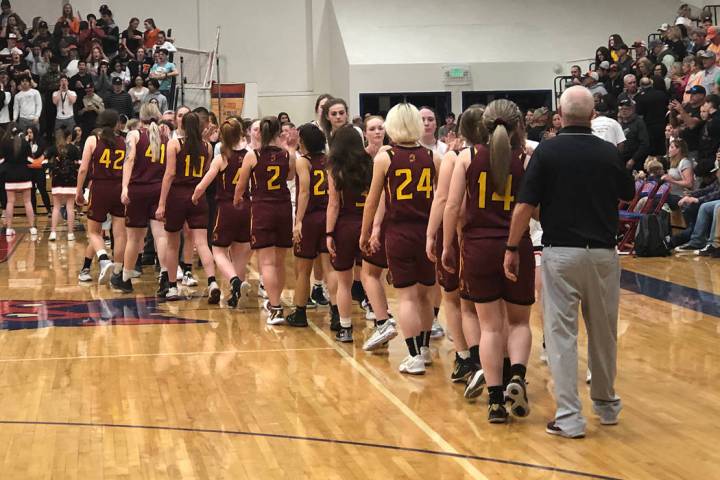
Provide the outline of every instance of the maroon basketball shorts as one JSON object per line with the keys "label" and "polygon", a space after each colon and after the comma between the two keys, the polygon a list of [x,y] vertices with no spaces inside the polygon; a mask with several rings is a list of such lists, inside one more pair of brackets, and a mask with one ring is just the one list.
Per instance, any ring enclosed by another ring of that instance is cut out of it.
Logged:
{"label": "maroon basketball shorts", "polygon": [[292,247],[292,206],[290,202],[261,202],[255,201],[251,203],[251,249],[259,249],[271,247],[286,248]]}
{"label": "maroon basketball shorts", "polygon": [[337,271],[346,271],[351,269],[361,261],[361,254],[359,246],[359,240],[362,223],[362,219],[359,217],[339,217],[336,223],[334,234],[336,253],[331,259],[332,266]]}
{"label": "maroon basketball shorts", "polygon": [[248,201],[243,201],[240,207],[235,207],[230,199],[226,201],[222,201],[217,204],[217,211],[213,230],[212,245],[220,247],[229,247],[233,242],[240,243],[246,243],[250,242],[251,235],[250,230],[250,206]]}
{"label": "maroon basketball shorts", "polygon": [[398,288],[410,287],[418,283],[427,286],[431,286],[435,284],[436,277],[435,266],[427,257],[425,252],[426,224],[420,223],[390,223],[387,228],[385,241],[387,260],[392,279],[393,287]]}
{"label": "maroon basketball shorts", "polygon": [[378,251],[369,256],[364,254],[363,253],[362,260],[370,264],[382,269],[387,269],[388,267],[387,258],[385,250],[385,242],[387,226],[386,224],[381,225],[380,239],[379,237],[380,247]]}
{"label": "maroon basketball shorts", "polygon": [[195,185],[172,185],[168,194],[165,211],[165,230],[168,232],[179,232],[186,221],[190,229],[208,229],[209,215],[208,205],[205,196],[201,196],[197,205],[193,204],[191,200]]}
{"label": "maroon basketball shorts", "polygon": [[461,297],[475,303],[487,303],[501,299],[513,304],[522,305],[531,305],[535,302],[534,291],[535,264],[532,244],[529,237],[525,237],[519,242],[518,251],[520,259],[518,279],[515,283],[505,277],[503,265],[505,253],[506,238],[475,238],[471,236],[463,236],[461,250],[461,266],[460,279]]}
{"label": "maroon basketball shorts", "polygon": [[155,213],[157,209],[160,197],[161,187],[161,183],[137,185],[130,184],[128,187],[128,194],[130,202],[125,208],[125,221],[126,227],[135,228],[146,228],[151,220],[155,219]]}
{"label": "maroon basketball shorts", "polygon": [[325,233],[326,225],[326,213],[324,209],[306,214],[303,219],[301,232],[302,236],[301,241],[293,246],[294,255],[299,258],[310,259],[315,259],[321,253],[328,253]]}
{"label": "maroon basketball shorts", "polygon": [[[447,292],[452,292],[457,290],[460,285],[460,279],[459,272],[451,273],[446,270],[442,265],[441,257],[443,250],[443,242],[442,227],[437,231],[435,249],[437,258],[436,265],[436,269],[438,281],[442,288]],[[461,255],[457,238],[456,236],[453,241],[454,249],[456,255]]]}
{"label": "maroon basketball shorts", "polygon": [[93,180],[90,185],[90,195],[87,212],[87,217],[92,220],[101,223],[105,222],[109,213],[114,217],[124,217],[125,213],[125,208],[120,199],[122,188],[121,179],[115,180]]}

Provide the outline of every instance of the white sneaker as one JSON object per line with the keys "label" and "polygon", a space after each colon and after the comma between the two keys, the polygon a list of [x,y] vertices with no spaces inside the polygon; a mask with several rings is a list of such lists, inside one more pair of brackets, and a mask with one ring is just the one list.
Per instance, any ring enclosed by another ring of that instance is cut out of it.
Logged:
{"label": "white sneaker", "polygon": [[30,227],[29,231],[30,233],[30,235],[35,236],[38,234],[38,231],[36,227]]}
{"label": "white sneaker", "polygon": [[285,323],[285,320],[283,316],[283,308],[271,308],[266,321],[267,325],[279,325]]}
{"label": "white sneaker", "polygon": [[75,236],[73,232],[69,232],[67,236],[67,240],[69,241],[73,241],[75,240]]}
{"label": "white sneaker", "polygon": [[130,270],[129,275],[130,278],[133,279],[139,278],[141,275],[141,273],[133,269],[134,270]]}
{"label": "white sneaker", "polygon": [[106,284],[109,280],[113,272],[113,262],[109,260],[105,260],[100,262],[100,273],[98,279],[98,284],[103,285],[101,284]]}
{"label": "white sneaker", "polygon": [[267,299],[262,302],[262,308],[268,313],[270,313],[270,303],[269,299]]}
{"label": "white sneaker", "polygon": [[176,278],[178,279],[182,279],[184,274],[183,273],[182,268],[179,266],[178,265],[176,272]]}
{"label": "white sneaker", "polygon": [[187,271],[189,272],[185,272],[182,278],[182,285],[190,287],[197,286],[198,284],[197,280],[194,277],[191,271]]}
{"label": "white sneaker", "polygon": [[586,384],[590,384],[592,379],[592,374],[589,368],[588,367],[586,374]]}
{"label": "white sneaker", "polygon": [[376,316],[369,301],[364,299],[361,305],[362,307],[365,311],[365,319],[369,321],[373,321],[376,320]]}
{"label": "white sneaker", "polygon": [[11,228],[7,228],[5,234],[5,235],[9,237],[12,236],[16,235],[16,234],[15,230]]}
{"label": "white sneaker", "polygon": [[425,364],[423,359],[421,355],[413,356],[408,355],[401,363],[398,370],[402,373],[405,373],[413,375],[421,375],[425,373]]}
{"label": "white sneaker", "polygon": [[92,277],[89,268],[83,268],[80,272],[78,276],[78,280],[81,282],[90,282],[92,281]]}
{"label": "white sneaker", "polygon": [[374,328],[372,333],[363,346],[363,350],[368,351],[372,351],[381,347],[386,343],[398,335],[398,333],[394,323],[389,320],[383,324]]}
{"label": "white sneaker", "polygon": [[175,301],[180,300],[179,289],[175,286],[176,287],[170,287],[165,297],[166,301]]}
{"label": "white sneaker", "polygon": [[439,338],[444,336],[445,334],[444,330],[442,326],[439,322],[437,318],[434,318],[431,330],[430,338]]}
{"label": "white sneaker", "polygon": [[57,237],[56,232],[52,230],[48,237],[48,241],[55,241]]}
{"label": "white sneaker", "polygon": [[426,347],[422,346],[424,347],[420,347],[420,355],[422,358],[424,362],[425,366],[431,366],[433,362],[431,354],[429,347]]}
{"label": "white sneaker", "polygon": [[208,303],[213,305],[219,303],[221,294],[220,288],[217,282],[213,281],[208,288]]}
{"label": "white sneaker", "polygon": [[258,287],[258,296],[262,298],[267,299],[268,297],[263,284],[261,282]]}

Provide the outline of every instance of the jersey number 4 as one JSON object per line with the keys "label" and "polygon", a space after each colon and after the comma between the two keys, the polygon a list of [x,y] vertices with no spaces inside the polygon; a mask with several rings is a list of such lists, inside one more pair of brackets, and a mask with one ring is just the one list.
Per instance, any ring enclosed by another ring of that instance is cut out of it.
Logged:
{"label": "jersey number 4", "polygon": [[[160,151],[159,153],[160,155],[158,160],[161,165],[164,164],[165,156],[166,145],[161,143],[160,146]],[[149,146],[148,147],[145,153],[145,157],[150,159],[153,163],[156,163],[156,159],[153,157],[152,148],[153,147]]]}
{"label": "jersey number 4", "polygon": [[[125,150],[118,149],[114,151],[116,157],[113,163],[110,158],[110,149],[104,149],[102,154],[98,162],[103,165],[108,169],[121,170],[122,166],[125,156]],[[112,167],[110,166],[112,162]]]}
{"label": "jersey number 4", "polygon": [[[493,192],[491,199],[493,201],[503,202],[503,208],[505,211],[509,211],[512,203],[515,199],[515,197],[511,195],[512,190],[512,175],[508,175],[505,187],[505,192],[503,196]],[[478,181],[479,186],[478,199],[479,197],[478,206],[480,209],[484,209],[486,206],[487,180],[487,172],[481,172]]]}
{"label": "jersey number 4", "polygon": [[[406,192],[407,187],[412,183],[412,170],[408,168],[395,170],[395,177],[405,177],[403,181],[397,186],[396,193],[396,200],[412,200],[414,195],[414,191]],[[427,199],[430,199],[432,191],[431,174],[430,168],[423,168],[416,186],[416,190],[419,192],[424,192]]]}

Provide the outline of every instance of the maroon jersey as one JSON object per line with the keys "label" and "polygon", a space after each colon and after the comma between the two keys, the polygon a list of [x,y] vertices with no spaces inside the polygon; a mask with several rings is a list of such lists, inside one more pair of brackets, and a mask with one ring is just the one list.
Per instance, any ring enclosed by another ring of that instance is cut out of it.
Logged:
{"label": "maroon jersey", "polygon": [[361,194],[357,194],[348,189],[339,192],[341,205],[340,206],[339,217],[356,217],[362,220],[363,211],[367,195],[367,191]]}
{"label": "maroon jersey", "polygon": [[[216,177],[216,199],[218,202],[225,201],[232,201],[234,196],[235,189],[238,182],[240,169],[244,158],[248,150],[244,148],[240,150],[232,150],[227,157],[227,167]],[[244,200],[249,200],[250,198],[247,187],[243,196]]]}
{"label": "maroon jersey", "polygon": [[136,146],[136,150],[132,174],[130,183],[135,184],[153,184],[162,182],[165,169],[165,158],[168,138],[161,136],[159,149],[157,153],[157,158],[153,158],[153,154],[150,142],[148,129],[143,127],[139,131],[139,138]]}
{"label": "maroon jersey", "polygon": [[[305,157],[310,164],[310,185],[309,196],[306,214],[312,213],[318,211],[326,211],[328,200],[328,190],[326,166],[326,156],[323,154],[306,155]],[[296,198],[299,193],[299,189],[296,189]]]}
{"label": "maroon jersey", "polygon": [[435,168],[432,151],[424,147],[408,147],[394,146],[386,152],[390,157],[391,162],[386,174],[385,192],[386,190],[387,218],[390,222],[400,222],[427,223],[434,194],[433,182],[435,177]]}
{"label": "maroon jersey", "polygon": [[193,159],[187,149],[184,139],[179,139],[181,148],[177,155],[176,166],[176,174],[172,185],[192,186],[196,186],[200,181],[209,168],[211,160],[211,153],[209,145],[204,142],[201,148],[199,158]]}
{"label": "maroon jersey", "polygon": [[290,194],[287,184],[287,179],[289,171],[289,155],[287,151],[275,146],[269,146],[255,151],[257,163],[253,169],[251,178],[252,202],[273,202],[290,203]]}
{"label": "maroon jersey", "polygon": [[122,136],[115,135],[114,144],[108,144],[98,135],[97,140],[96,147],[92,155],[90,165],[90,179],[95,180],[122,180],[122,170],[126,153],[125,140]]}
{"label": "maroon jersey", "polygon": [[466,172],[466,205],[465,224],[462,231],[489,238],[508,236],[511,221],[512,211],[524,172],[524,154],[522,150],[516,149],[511,152],[512,158],[506,184],[498,188],[493,188],[490,171],[490,157],[488,148],[482,144],[472,147],[471,154],[471,162]]}

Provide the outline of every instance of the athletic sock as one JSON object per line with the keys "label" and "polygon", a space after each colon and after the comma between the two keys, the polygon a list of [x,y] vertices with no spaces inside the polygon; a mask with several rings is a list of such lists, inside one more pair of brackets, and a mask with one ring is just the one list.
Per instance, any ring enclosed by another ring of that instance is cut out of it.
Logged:
{"label": "athletic sock", "polygon": [[313,284],[314,287],[318,287],[322,288],[323,286],[323,282],[321,281],[315,281]]}
{"label": "athletic sock", "polygon": [[172,282],[168,281],[167,284],[168,288],[175,288],[177,287],[177,283],[176,281]]}
{"label": "athletic sock", "polygon": [[418,350],[419,353],[420,351],[420,349],[425,346],[424,341],[424,332],[421,332],[420,334],[414,337]]}
{"label": "athletic sock", "polygon": [[130,280],[131,276],[130,271],[128,270],[123,268],[122,271],[122,278],[123,282]]}
{"label": "athletic sock", "polygon": [[526,374],[526,366],[521,364],[513,364],[511,367],[511,378],[517,376],[519,376],[524,379]]}
{"label": "athletic sock", "polygon": [[106,250],[102,249],[96,252],[96,255],[100,261],[110,260],[107,253]]}
{"label": "athletic sock", "polygon": [[180,260],[179,264],[183,272],[184,273],[191,272],[192,270],[192,264],[185,263],[181,261]]}
{"label": "athletic sock", "polygon": [[349,316],[348,318],[340,317],[340,324],[342,328],[351,328],[352,326],[352,320]]}
{"label": "athletic sock", "polygon": [[421,333],[423,337],[423,341],[422,346],[428,347],[429,349],[430,343],[430,339],[431,331],[429,330],[425,331],[422,331]]}
{"label": "athletic sock", "polygon": [[331,315],[335,316],[339,316],[339,311],[337,305],[331,304],[330,305]]}
{"label": "athletic sock", "polygon": [[383,325],[389,320],[387,319],[384,319],[380,320],[375,320],[375,326],[379,326],[378,327]]}
{"label": "athletic sock", "polygon": [[470,351],[468,350],[464,350],[462,351],[457,351],[457,354],[460,359],[465,360],[469,359],[470,357]]}
{"label": "athletic sock", "polygon": [[440,309],[440,307],[435,307],[433,308],[434,314],[434,318],[437,319]]}
{"label": "athletic sock", "polygon": [[162,282],[168,282],[169,280],[169,276],[167,270],[163,270],[161,271],[160,280]]}
{"label": "athletic sock", "polygon": [[502,376],[503,385],[507,386],[507,385],[512,377],[511,370],[511,362],[509,357],[504,357],[503,361],[503,365]]}
{"label": "athletic sock", "polygon": [[113,273],[116,274],[120,274],[123,270],[123,263],[114,263],[113,266]]}
{"label": "athletic sock", "polygon": [[417,345],[416,340],[417,337],[410,337],[405,339],[409,354],[414,357],[418,355],[419,353],[419,349]]}
{"label": "athletic sock", "polygon": [[92,260],[92,258],[84,257],[83,269],[87,269],[91,268]]}
{"label": "athletic sock", "polygon": [[217,281],[216,280],[215,276],[209,276],[207,280],[208,286],[210,286],[213,282]]}
{"label": "athletic sock", "polygon": [[480,357],[479,352],[479,345],[469,346],[470,357],[471,361],[480,368],[482,368],[481,365]]}
{"label": "athletic sock", "polygon": [[488,388],[489,400],[489,404],[504,404],[504,394],[505,388],[501,385],[497,386],[489,386]]}

